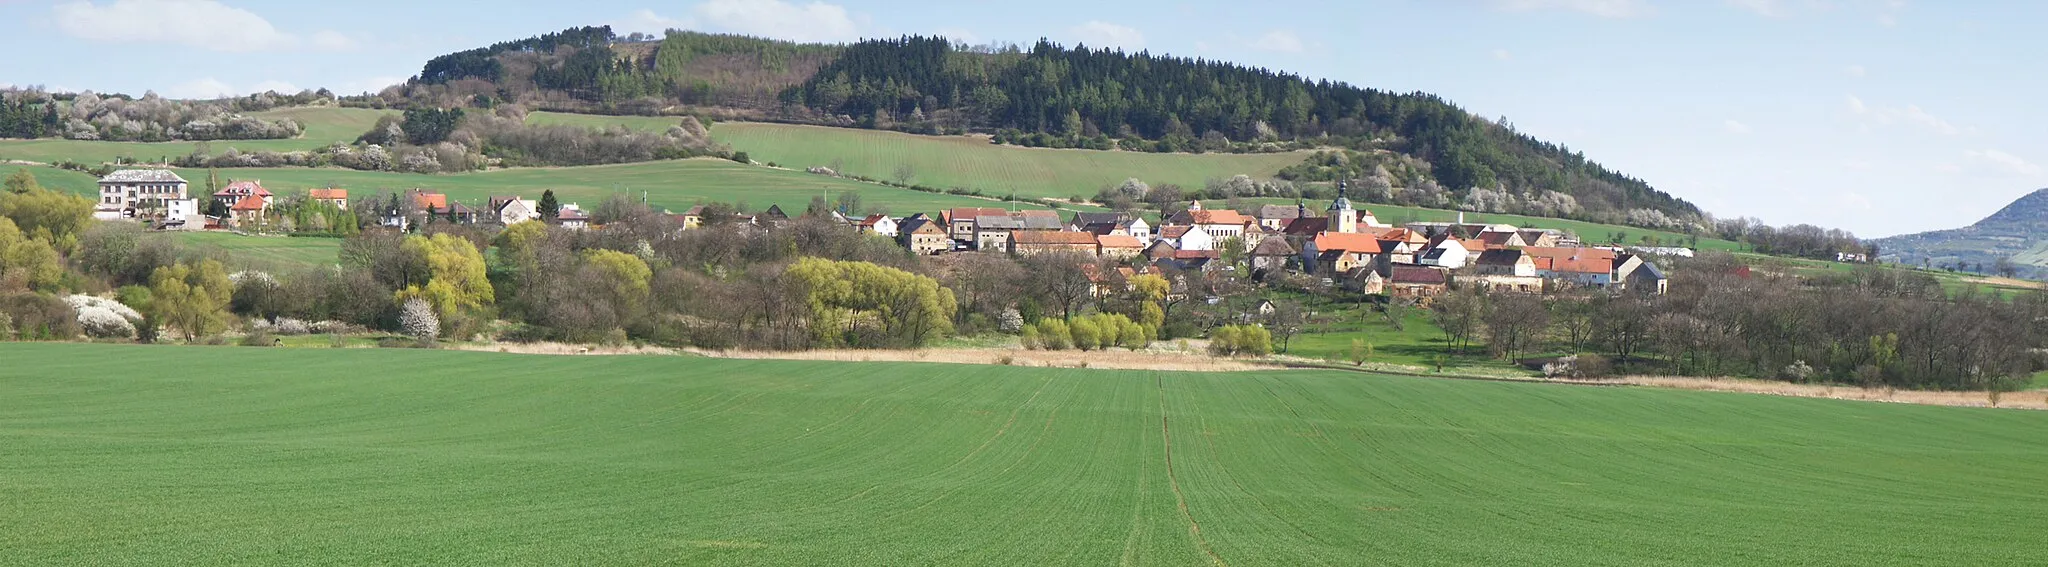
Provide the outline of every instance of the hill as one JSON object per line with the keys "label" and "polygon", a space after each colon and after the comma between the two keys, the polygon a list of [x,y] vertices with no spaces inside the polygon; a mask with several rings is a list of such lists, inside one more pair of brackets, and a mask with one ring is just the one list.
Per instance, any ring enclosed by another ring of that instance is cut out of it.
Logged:
{"label": "hill", "polygon": [[[2029,564],[2048,549],[2030,530],[2048,517],[2038,478],[2048,459],[2036,433],[2048,427],[2048,414],[1671,391],[1452,381],[1299,371],[1215,374],[932,365],[709,360],[665,357],[554,357],[410,350],[212,348],[0,343],[0,433],[10,456],[0,471],[10,502],[0,510],[10,561],[26,564],[612,564],[1289,565],[1317,564],[1734,565]],[[136,373],[137,364],[206,371]]]}
{"label": "hill", "polygon": [[[387,92],[376,104],[491,105],[507,99],[534,108],[633,114],[698,113],[930,133],[980,131],[1023,145],[1150,151],[1258,151],[1335,146],[1406,153],[1429,165],[1424,173],[1461,199],[1472,188],[1505,187],[1511,194],[1533,196],[1557,191],[1575,197],[1587,218],[1615,223],[1687,224],[1701,219],[1698,207],[1602,166],[1561,145],[1540,141],[1426,93],[1393,93],[1221,62],[1060,46],[1042,41],[1027,51],[970,49],[937,37],[872,40],[845,46],[809,45],[675,31],[656,41],[623,41],[607,27],[585,27],[433,58],[403,89]],[[1373,172],[1363,164],[1346,173],[1361,178]],[[692,67],[716,55],[716,69]],[[780,87],[772,103],[760,95]]]}
{"label": "hill", "polygon": [[269,140],[220,140],[208,142],[128,142],[55,139],[16,140],[0,140],[0,161],[19,160],[47,163],[74,162],[90,165],[117,161],[154,163],[189,155],[203,143],[217,153],[233,148],[243,152],[268,151],[284,152],[316,149],[339,142],[348,144],[371,128],[381,116],[396,113],[389,111],[352,108],[317,107],[293,107],[247,114],[253,117],[269,120],[289,118],[301,124],[306,131],[297,138]]}
{"label": "hill", "polygon": [[1882,259],[1915,266],[1950,267],[1963,271],[1994,273],[1999,271],[2000,261],[2010,259],[2012,274],[2034,279],[2048,277],[2048,189],[2042,189],[2022,197],[1991,215],[1967,227],[1897,236],[1876,240]]}

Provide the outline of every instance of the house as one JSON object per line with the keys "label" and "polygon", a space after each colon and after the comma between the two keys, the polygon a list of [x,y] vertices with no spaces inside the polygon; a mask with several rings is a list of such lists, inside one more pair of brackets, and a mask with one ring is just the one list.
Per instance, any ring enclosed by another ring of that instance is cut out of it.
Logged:
{"label": "house", "polygon": [[406,194],[416,210],[424,217],[431,217],[437,221],[445,221],[466,224],[473,224],[478,220],[479,214],[474,208],[450,200],[446,194],[426,192],[420,189],[413,189]]}
{"label": "house", "polygon": [[1449,235],[1441,235],[1432,239],[1430,247],[1420,252],[1416,260],[1419,264],[1449,269],[1460,269],[1468,264],[1472,251],[1467,243]]}
{"label": "house", "polygon": [[1263,205],[1255,212],[1254,216],[1262,229],[1271,232],[1283,232],[1288,225],[1297,219],[1304,218],[1313,218],[1305,203],[1298,202],[1295,206],[1279,205]]}
{"label": "house", "polygon": [[269,204],[263,195],[247,194],[229,208],[231,217],[237,227],[243,227],[261,224]]}
{"label": "house", "polygon": [[[1134,258],[1142,254],[1146,245],[1136,237],[1125,235],[1109,234],[1096,236],[1098,251],[1099,256],[1120,260]],[[1078,234],[1089,234],[1084,232]]]}
{"label": "house", "polygon": [[774,225],[779,225],[790,220],[790,217],[777,205],[771,205],[768,209],[755,217],[756,222]]}
{"label": "house", "polygon": [[701,228],[703,223],[703,212],[705,208],[701,205],[696,205],[682,213],[675,213],[665,210],[664,215],[674,222],[680,230],[691,230]]}
{"label": "house", "polygon": [[262,202],[262,210],[266,210],[273,204],[274,194],[262,187],[259,181],[238,181],[232,182],[226,187],[212,194],[213,199],[229,206],[231,211],[237,206],[241,205],[247,197],[258,197]]}
{"label": "house", "polygon": [[1665,295],[1668,291],[1668,279],[1660,269],[1652,263],[1644,262],[1639,267],[1628,274],[1624,280],[1627,290],[1637,293],[1652,295]]}
{"label": "house", "polygon": [[1527,242],[1523,240],[1519,231],[1484,231],[1471,240],[1478,241],[1484,250],[1492,250],[1510,248],[1518,248],[1528,246]]}
{"label": "house", "polygon": [[1173,253],[1172,257],[1154,264],[1184,271],[1204,271],[1220,267],[1220,253],[1214,250],[1180,250]]}
{"label": "house", "polygon": [[1076,213],[1074,218],[1068,225],[1069,230],[1092,233],[1098,235],[1116,235],[1129,236],[1137,239],[1142,243],[1149,243],[1153,237],[1151,226],[1143,219],[1123,212],[1093,213]]}
{"label": "house", "polygon": [[330,205],[345,211],[349,209],[348,190],[339,188],[309,189],[308,198],[313,202],[325,205]]}
{"label": "house", "polygon": [[1252,269],[1255,274],[1276,272],[1286,269],[1289,259],[1297,254],[1297,250],[1286,241],[1285,237],[1270,236],[1263,239],[1249,251]]}
{"label": "house", "polygon": [[1283,235],[1295,240],[1304,240],[1325,232],[1329,232],[1330,219],[1323,217],[1304,217],[1294,219],[1285,224],[1280,230]]}
{"label": "house", "polygon": [[1143,256],[1156,263],[1161,262],[1170,262],[1180,250],[1171,241],[1163,239],[1159,239],[1150,244],[1145,250]]}
{"label": "house", "polygon": [[1386,280],[1377,269],[1366,267],[1359,267],[1346,273],[1340,278],[1336,278],[1346,290],[1366,294],[1381,294],[1385,293]]}
{"label": "house", "polygon": [[165,201],[165,213],[163,222],[156,226],[161,230],[200,230],[205,228],[206,220],[200,207],[200,200],[189,198],[185,199],[174,199]]}
{"label": "house", "polygon": [[1356,267],[1373,266],[1381,252],[1379,241],[1370,234],[1331,232],[1324,232],[1302,246],[1301,252],[1304,266],[1311,266],[1314,273],[1330,276],[1344,273]]}
{"label": "house", "polygon": [[1369,263],[1360,262],[1355,255],[1350,254],[1343,250],[1330,250],[1319,253],[1315,262],[1315,273],[1324,274],[1345,274],[1355,269],[1363,267],[1370,267]]}
{"label": "house", "polygon": [[1612,251],[1593,248],[1561,248],[1529,247],[1522,251],[1531,256],[1535,262],[1538,275],[1543,278],[1576,285],[1604,288],[1612,284],[1617,254]]}
{"label": "house", "polygon": [[953,247],[953,240],[942,224],[920,213],[903,219],[898,223],[899,241],[915,255],[937,255],[951,251]]}
{"label": "house", "polygon": [[899,228],[895,220],[887,215],[875,214],[856,222],[854,226],[858,232],[865,234],[875,234],[892,238],[897,237]]}
{"label": "house", "polygon": [[1478,285],[1489,290],[1526,293],[1539,293],[1544,290],[1543,279],[1538,276],[1535,259],[1519,250],[1507,249],[1493,249],[1482,252],[1472,260],[1475,276],[1472,280]]}
{"label": "house", "polygon": [[941,212],[941,221],[948,226],[949,235],[953,240],[971,243],[978,242],[978,225],[980,217],[985,215],[1008,217],[1008,211],[1000,208],[955,208]]}
{"label": "house", "polygon": [[1197,226],[1185,225],[1162,226],[1158,236],[1158,240],[1170,242],[1178,249],[1185,250],[1214,250],[1218,238]]}
{"label": "house", "polygon": [[1544,247],[1555,247],[1560,246],[1565,234],[1561,231],[1552,229],[1522,229],[1518,231],[1525,246]]}
{"label": "house", "polygon": [[1206,210],[1199,200],[1193,202],[1188,210],[1175,214],[1167,224],[1195,226],[1202,229],[1217,240],[1242,237],[1248,224],[1256,225],[1257,221],[1246,217],[1236,211],[1230,210]]}
{"label": "house", "polygon": [[1023,219],[1005,214],[998,215],[986,215],[976,218],[974,224],[974,248],[978,250],[995,251],[1009,250],[1010,237],[1014,232],[1026,229]]}
{"label": "house", "polygon": [[577,205],[573,204],[563,204],[553,223],[567,230],[586,230],[590,227],[591,217]]}
{"label": "house", "polygon": [[1869,263],[1869,259],[1866,254],[1852,253],[1846,253],[1838,252],[1836,255],[1836,261],[1842,263]]}
{"label": "house", "polygon": [[[491,196],[488,202],[489,213],[491,220],[497,224],[508,225],[540,219],[537,202],[521,198],[517,196]],[[684,228],[694,228],[695,226],[685,221]],[[691,209],[701,214],[702,206]],[[698,224],[702,224],[700,216]]]}
{"label": "house", "polygon": [[1388,294],[1396,297],[1427,298],[1442,294],[1448,288],[1449,278],[1449,271],[1440,267],[1412,265],[1393,265],[1384,285]]}
{"label": "house", "polygon": [[164,207],[168,201],[187,198],[188,183],[170,170],[140,169],[115,171],[98,180],[99,194],[95,217],[101,211],[115,213],[116,218],[133,218],[135,209],[155,209]]}
{"label": "house", "polygon": [[1008,240],[1010,253],[1022,256],[1050,253],[1068,252],[1079,253],[1094,256],[1098,251],[1098,243],[1096,235],[1080,232],[1045,230],[1019,230],[1010,234]]}

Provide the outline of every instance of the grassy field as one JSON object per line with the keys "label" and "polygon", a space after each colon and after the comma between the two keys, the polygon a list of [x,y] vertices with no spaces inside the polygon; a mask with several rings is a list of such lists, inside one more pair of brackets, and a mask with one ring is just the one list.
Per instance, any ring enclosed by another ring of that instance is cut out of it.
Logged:
{"label": "grassy field", "polygon": [[[746,166],[723,160],[701,159],[565,168],[524,168],[441,175],[427,175],[358,171],[335,168],[240,168],[219,170],[223,179],[255,179],[274,192],[288,194],[319,187],[337,186],[350,189],[355,196],[420,188],[448,194],[459,201],[481,208],[491,195],[518,194],[537,199],[544,190],[554,190],[561,201],[594,207],[610,194],[623,193],[639,198],[644,190],[651,205],[680,211],[703,201],[745,202],[755,210],[778,204],[792,215],[803,212],[813,196],[827,195],[834,199],[849,190],[860,193],[865,208],[885,210],[898,216],[916,212],[932,213],[950,207],[976,207],[1043,208],[1033,205],[913,191],[789,171]],[[45,185],[91,196],[97,193],[91,176],[49,168],[31,168]],[[203,185],[207,171],[179,169],[178,173],[189,181]]]}
{"label": "grassy field", "polygon": [[624,126],[633,130],[652,132],[664,132],[670,127],[678,125],[685,117],[616,116],[534,111],[527,115],[527,123],[538,125],[565,125],[589,128],[608,128],[614,126]]}
{"label": "grassy field", "polygon": [[225,253],[231,268],[241,268],[271,271],[337,264],[342,240],[337,238],[254,236],[246,236],[223,232],[175,232],[170,234],[182,244],[192,249]]}
{"label": "grassy field", "polygon": [[[207,142],[216,154],[234,147],[244,152],[265,150],[278,151],[310,150],[337,142],[350,142],[368,130],[381,115],[394,112],[366,109],[300,107],[253,113],[249,115],[269,119],[291,118],[300,122],[306,131],[299,138],[279,140],[220,140]],[[155,162],[191,154],[197,142],[172,142],[154,143],[86,141],[41,139],[37,140],[0,140],[0,160],[21,160],[50,163],[68,160],[89,164],[119,160]]]}
{"label": "grassy field", "polygon": [[718,123],[712,128],[713,137],[761,162],[774,162],[797,169],[841,163],[845,173],[895,181],[897,168],[906,164],[914,174],[912,183],[943,188],[960,187],[979,189],[993,195],[1013,194],[1032,197],[1066,198],[1076,195],[1091,197],[1101,188],[1135,177],[1155,185],[1168,183],[1200,189],[1208,179],[1244,174],[1268,179],[1285,167],[1302,163],[1307,153],[1198,155],[1019,148],[991,145],[985,138],[961,136],[937,137],[882,131],[757,123]]}
{"label": "grassy field", "polygon": [[1910,406],[1676,391],[1432,380],[1317,372],[1189,374],[901,364],[816,363],[651,357],[552,357],[404,350],[0,344],[0,487],[0,543],[10,563],[124,565],[208,564],[1147,565],[2026,565],[2048,552],[2035,527],[2048,519],[2039,473],[2048,469],[2048,413]]}

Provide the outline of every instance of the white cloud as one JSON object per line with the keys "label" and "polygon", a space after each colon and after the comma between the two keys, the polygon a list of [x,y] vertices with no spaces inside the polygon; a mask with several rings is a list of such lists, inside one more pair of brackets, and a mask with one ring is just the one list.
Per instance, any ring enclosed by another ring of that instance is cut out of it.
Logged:
{"label": "white cloud", "polygon": [[634,12],[624,19],[611,24],[615,31],[620,34],[643,33],[654,35],[663,35],[668,29],[687,29],[693,27],[692,23],[686,20],[672,18],[660,15],[649,9],[641,9]]}
{"label": "white cloud", "polygon": [[1145,39],[1142,33],[1134,28],[1097,20],[1085,23],[1069,29],[1068,34],[1078,42],[1093,48],[1118,47],[1128,51],[1136,51],[1144,49]]}
{"label": "white cloud", "polygon": [[1964,129],[1926,111],[1919,106],[1910,104],[1903,108],[1867,104],[1858,97],[1851,95],[1847,99],[1850,112],[1866,120],[1866,125],[1887,126],[1896,123],[1905,123],[1920,126],[1939,134],[1952,136],[1964,133]]}
{"label": "white cloud", "polygon": [[1287,30],[1272,30],[1250,42],[1248,46],[1255,50],[1282,53],[1302,53],[1305,49],[1304,43],[1294,32]]}
{"label": "white cloud", "polygon": [[779,0],[709,0],[693,7],[692,12],[696,20],[712,27],[731,32],[809,43],[851,42],[859,40],[866,27],[866,17],[857,17],[842,6],[819,1],[802,4],[796,4]]}
{"label": "white cloud", "polygon": [[1511,61],[1513,57],[1512,53],[1506,49],[1496,49],[1491,52],[1493,58],[1500,61]]}
{"label": "white cloud", "polygon": [[364,93],[376,93],[387,87],[405,82],[406,77],[390,76],[378,76],[365,79],[344,82],[331,88],[333,92],[342,95],[348,95]]}
{"label": "white cloud", "polygon": [[1867,69],[1861,65],[1850,65],[1844,69],[1844,73],[1850,77],[1861,78],[1867,76]]}
{"label": "white cloud", "polygon": [[1729,133],[1741,135],[1751,133],[1753,130],[1749,125],[1732,119],[1724,120],[1723,128]]}
{"label": "white cloud", "polygon": [[2026,177],[2038,177],[2042,175],[2043,168],[2020,157],[2006,152],[1994,149],[1968,150],[1964,154],[1974,161],[1990,166],[2008,173]]}
{"label": "white cloud", "polygon": [[125,43],[169,42],[225,52],[242,52],[299,48],[309,45],[315,49],[338,50],[354,48],[356,42],[339,32],[325,30],[313,34],[310,42],[279,29],[258,14],[211,0],[113,0],[103,5],[87,0],[78,0],[54,5],[53,13],[56,26],[67,35],[93,41]]}
{"label": "white cloud", "polygon": [[1629,18],[1649,15],[1654,11],[1645,0],[1495,0],[1495,5],[1500,9],[1519,12],[1546,10],[1563,10],[1579,12],[1606,18]]}
{"label": "white cloud", "polygon": [[1876,19],[1879,24],[1886,27],[1894,27],[1898,25],[1900,13],[1904,11],[1907,5],[1906,0],[1889,0],[1884,3],[1877,16]]}
{"label": "white cloud", "polygon": [[1782,17],[1788,15],[1788,8],[1783,0],[1727,0],[1728,4],[1751,11],[1766,17]]}

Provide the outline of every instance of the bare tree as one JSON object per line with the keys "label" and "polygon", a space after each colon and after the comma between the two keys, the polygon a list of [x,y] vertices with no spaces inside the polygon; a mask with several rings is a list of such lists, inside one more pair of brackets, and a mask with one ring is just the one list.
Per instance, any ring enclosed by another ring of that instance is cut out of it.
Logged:
{"label": "bare tree", "polygon": [[1023,259],[1023,267],[1029,274],[1027,282],[1028,292],[1039,299],[1044,304],[1057,309],[1062,318],[1071,318],[1082,303],[1090,297],[1093,287],[1093,283],[1083,267],[1095,263],[1093,258],[1075,252],[1038,254]]}

